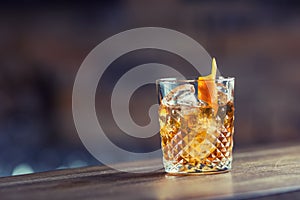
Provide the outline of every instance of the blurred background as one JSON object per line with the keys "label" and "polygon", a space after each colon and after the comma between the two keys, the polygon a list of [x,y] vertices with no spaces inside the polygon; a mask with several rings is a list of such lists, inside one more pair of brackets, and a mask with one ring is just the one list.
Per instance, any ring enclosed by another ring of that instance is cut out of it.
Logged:
{"label": "blurred background", "polygon": [[[298,104],[300,97],[300,2],[295,0],[254,0],[250,1],[190,0],[171,0],[157,1],[121,0],[63,3],[59,1],[14,1],[0,2],[0,176],[7,176],[28,173],[101,164],[88,153],[81,142],[76,131],[72,116],[72,89],[76,73],[85,57],[94,47],[107,38],[125,30],[139,27],[152,26],[169,28],[185,33],[202,44],[211,55],[217,58],[218,65],[223,75],[236,77],[235,101],[236,105],[235,138],[236,148],[275,143],[300,141],[300,108]],[[108,90],[96,93],[97,111],[105,116],[108,100],[112,87],[111,81],[116,80],[127,70],[136,65],[155,61],[170,65],[181,66],[183,71],[186,63],[175,56],[167,53],[153,50],[145,50],[125,55],[112,64],[111,69],[107,71],[107,78],[100,81]],[[107,127],[116,138],[118,131],[111,120],[106,119]],[[139,124],[147,123],[148,119],[139,112],[135,120],[142,119]],[[145,93],[136,93],[137,98],[143,99]],[[153,88],[143,88],[151,92],[155,95]],[[135,107],[131,106],[132,113],[137,113]]]}

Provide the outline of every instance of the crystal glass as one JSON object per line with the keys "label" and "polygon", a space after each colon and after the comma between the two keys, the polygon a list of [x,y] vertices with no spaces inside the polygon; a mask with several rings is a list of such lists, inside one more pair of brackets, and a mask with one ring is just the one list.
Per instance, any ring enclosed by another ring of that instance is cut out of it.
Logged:
{"label": "crystal glass", "polygon": [[165,171],[169,173],[180,174],[191,173],[196,174],[224,172],[231,170],[234,126],[234,78],[229,78],[217,77],[219,78],[208,80],[200,80],[196,79],[186,80],[181,80],[174,78],[160,79],[156,81],[159,101],[159,117],[161,144],[163,155],[163,162]]}

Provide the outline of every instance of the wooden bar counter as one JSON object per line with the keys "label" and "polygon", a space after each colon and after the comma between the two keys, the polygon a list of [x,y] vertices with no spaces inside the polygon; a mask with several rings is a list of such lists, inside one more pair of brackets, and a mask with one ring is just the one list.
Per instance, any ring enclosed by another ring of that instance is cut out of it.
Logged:
{"label": "wooden bar counter", "polygon": [[[130,173],[120,172],[104,166],[98,166],[63,170],[0,178],[0,199],[52,199],[129,199],[247,199],[251,198],[266,199],[295,199],[300,198],[300,145],[295,144],[282,146],[277,145],[254,148],[234,152],[234,157],[233,168],[231,172],[227,173],[211,175],[189,176],[174,176],[168,175],[161,169],[155,172],[147,173]],[[144,162],[147,167],[162,161],[158,160]],[[124,167],[134,167],[134,163],[124,164]]]}

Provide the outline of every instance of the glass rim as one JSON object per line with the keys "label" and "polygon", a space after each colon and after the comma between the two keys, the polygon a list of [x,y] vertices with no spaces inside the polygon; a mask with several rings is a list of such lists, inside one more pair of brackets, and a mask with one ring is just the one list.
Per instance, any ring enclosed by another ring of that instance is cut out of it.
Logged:
{"label": "glass rim", "polygon": [[156,80],[156,83],[164,83],[162,82],[171,83],[192,83],[198,81],[231,81],[235,80],[235,77],[217,77],[213,79],[198,80],[198,77],[194,77],[193,79],[191,78],[186,79],[173,77],[171,78],[161,78]]}

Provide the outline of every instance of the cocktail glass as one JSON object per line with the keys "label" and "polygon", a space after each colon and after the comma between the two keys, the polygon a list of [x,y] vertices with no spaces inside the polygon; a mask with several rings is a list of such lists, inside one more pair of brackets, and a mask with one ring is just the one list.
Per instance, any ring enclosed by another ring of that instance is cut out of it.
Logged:
{"label": "cocktail glass", "polygon": [[160,79],[156,81],[159,101],[159,116],[161,144],[163,155],[163,163],[166,172],[177,174],[200,174],[224,172],[231,170],[232,160],[233,139],[234,127],[234,78],[218,77],[214,79],[197,79],[183,80],[172,78]]}

